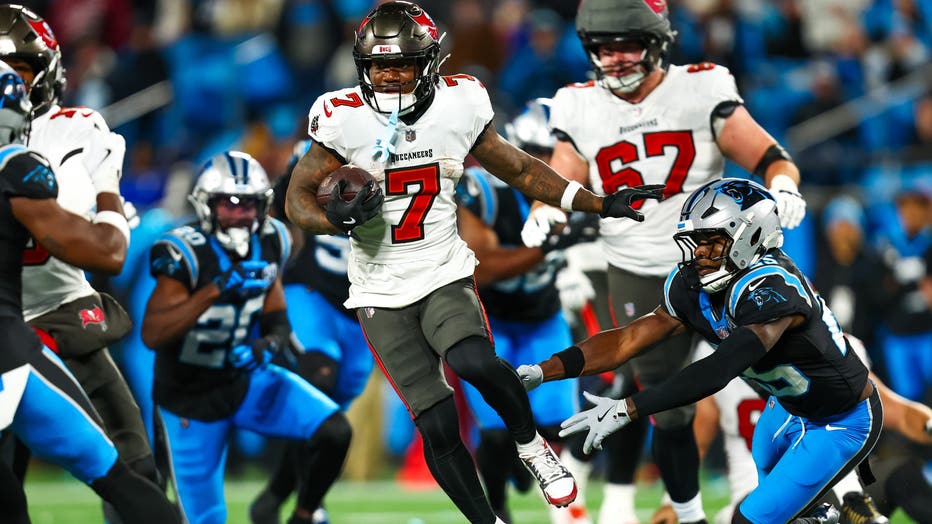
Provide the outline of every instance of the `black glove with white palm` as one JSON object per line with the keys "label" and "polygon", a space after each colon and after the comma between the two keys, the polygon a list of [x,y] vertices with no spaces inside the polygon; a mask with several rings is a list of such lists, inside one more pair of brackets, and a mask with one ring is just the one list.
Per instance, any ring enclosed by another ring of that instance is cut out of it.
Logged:
{"label": "black glove with white palm", "polygon": [[384,196],[379,185],[372,182],[367,183],[358,191],[353,199],[349,201],[344,201],[342,194],[347,184],[346,180],[340,180],[333,188],[332,196],[324,212],[329,222],[347,234],[354,228],[368,221],[378,215],[381,211]]}
{"label": "black glove with white palm", "polygon": [[602,442],[609,435],[621,429],[632,421],[628,415],[626,399],[619,400],[598,396],[584,391],[583,396],[595,406],[576,414],[562,422],[559,436],[564,437],[584,430],[588,431],[583,448],[584,453],[588,455],[593,449],[601,449]]}
{"label": "black glove with white palm", "polygon": [[662,190],[666,187],[662,184],[655,184],[653,185],[643,185],[622,189],[610,195],[604,196],[602,204],[602,210],[599,214],[602,218],[617,217],[629,218],[641,222],[644,220],[644,215],[630,206],[633,202],[646,199],[652,199],[663,200]]}

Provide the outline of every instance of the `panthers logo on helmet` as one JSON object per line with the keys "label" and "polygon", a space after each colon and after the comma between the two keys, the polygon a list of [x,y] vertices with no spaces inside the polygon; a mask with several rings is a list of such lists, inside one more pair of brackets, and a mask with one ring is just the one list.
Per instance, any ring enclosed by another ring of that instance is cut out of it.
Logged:
{"label": "panthers logo on helmet", "polygon": [[748,300],[753,302],[757,305],[759,309],[762,309],[764,305],[771,302],[778,303],[787,302],[786,298],[776,291],[769,287],[767,288],[759,288],[752,291],[748,296]]}
{"label": "panthers logo on helmet", "polygon": [[739,206],[742,211],[746,210],[761,201],[767,199],[774,200],[770,194],[760,190],[753,185],[738,181],[728,181],[719,186],[718,191],[732,198]]}

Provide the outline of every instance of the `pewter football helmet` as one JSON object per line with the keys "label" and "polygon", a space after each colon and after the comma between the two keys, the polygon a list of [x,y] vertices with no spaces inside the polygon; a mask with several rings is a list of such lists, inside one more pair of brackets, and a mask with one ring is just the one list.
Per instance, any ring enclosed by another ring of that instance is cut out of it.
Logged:
{"label": "pewter football helmet", "polygon": [[[680,269],[687,278],[708,292],[716,292],[725,288],[735,274],[758,261],[768,250],[782,246],[783,237],[774,197],[761,185],[748,179],[726,178],[705,184],[691,194],[683,206],[674,238],[682,252],[683,258]],[[718,235],[726,239],[725,249],[721,256],[710,260],[722,260],[719,270],[700,277],[694,265],[694,249],[702,242]]]}
{"label": "pewter football helmet", "polygon": [[20,59],[30,64],[34,74],[29,94],[36,114],[42,114],[59,101],[66,84],[65,73],[60,49],[56,38],[46,21],[28,8],[13,4],[0,5],[0,59],[7,58]]}
{"label": "pewter football helmet", "polygon": [[[250,236],[257,231],[265,222],[273,194],[267,174],[260,164],[248,154],[237,151],[228,151],[211,157],[200,170],[194,188],[188,198],[194,208],[204,232],[214,235],[224,247],[235,251],[242,256],[248,253]],[[256,208],[256,218],[249,228],[242,227],[221,228],[217,222],[216,205],[222,199],[226,199],[235,204],[253,201]]]}

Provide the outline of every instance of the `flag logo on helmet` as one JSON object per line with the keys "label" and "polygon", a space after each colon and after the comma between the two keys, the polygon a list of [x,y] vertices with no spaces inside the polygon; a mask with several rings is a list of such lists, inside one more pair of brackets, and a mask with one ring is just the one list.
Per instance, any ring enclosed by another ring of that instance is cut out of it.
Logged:
{"label": "flag logo on helmet", "polygon": [[666,0],[644,0],[645,2],[652,11],[657,14],[660,15],[664,14],[667,10],[667,5]]}
{"label": "flag logo on helmet", "polygon": [[439,32],[434,22],[426,12],[418,6],[412,6],[409,12],[412,19],[427,31],[434,40],[439,40]]}
{"label": "flag logo on helmet", "polygon": [[50,27],[45,20],[40,20],[26,19],[29,25],[43,41],[46,47],[52,50],[59,50],[59,45]]}

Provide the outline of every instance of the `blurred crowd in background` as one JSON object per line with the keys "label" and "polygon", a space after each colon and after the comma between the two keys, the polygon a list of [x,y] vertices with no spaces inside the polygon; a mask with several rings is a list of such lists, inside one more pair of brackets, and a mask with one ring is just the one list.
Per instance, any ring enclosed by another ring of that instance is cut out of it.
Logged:
{"label": "blurred crowd in background", "polygon": [[[800,167],[809,213],[801,227],[787,233],[787,248],[826,297],[843,327],[866,341],[878,375],[903,396],[928,402],[932,377],[932,260],[932,0],[671,0],[671,22],[678,34],[669,59],[678,64],[712,61],[730,68],[750,112],[790,153]],[[352,56],[353,30],[375,3],[371,0],[48,0],[22,2],[47,19],[61,44],[68,82],[63,104],[97,108],[128,143],[122,193],[147,217],[178,219],[188,214],[184,199],[199,164],[217,152],[235,148],[255,156],[273,178],[284,171],[296,141],[306,136],[306,112],[315,98],[326,91],[357,83]],[[529,99],[552,96],[563,84],[589,80],[590,69],[573,24],[576,2],[567,0],[426,0],[419,2],[445,32],[444,50],[452,53],[440,69],[443,74],[467,73],[478,77],[490,91],[500,129]],[[112,286],[134,309],[133,288],[145,276],[146,256],[136,256]],[[405,438],[388,435],[384,444],[390,453],[404,451]],[[145,228],[132,239],[138,255],[146,244],[137,240]],[[731,165],[725,176],[748,176]],[[885,352],[891,339],[891,351],[900,352],[892,361]]]}

